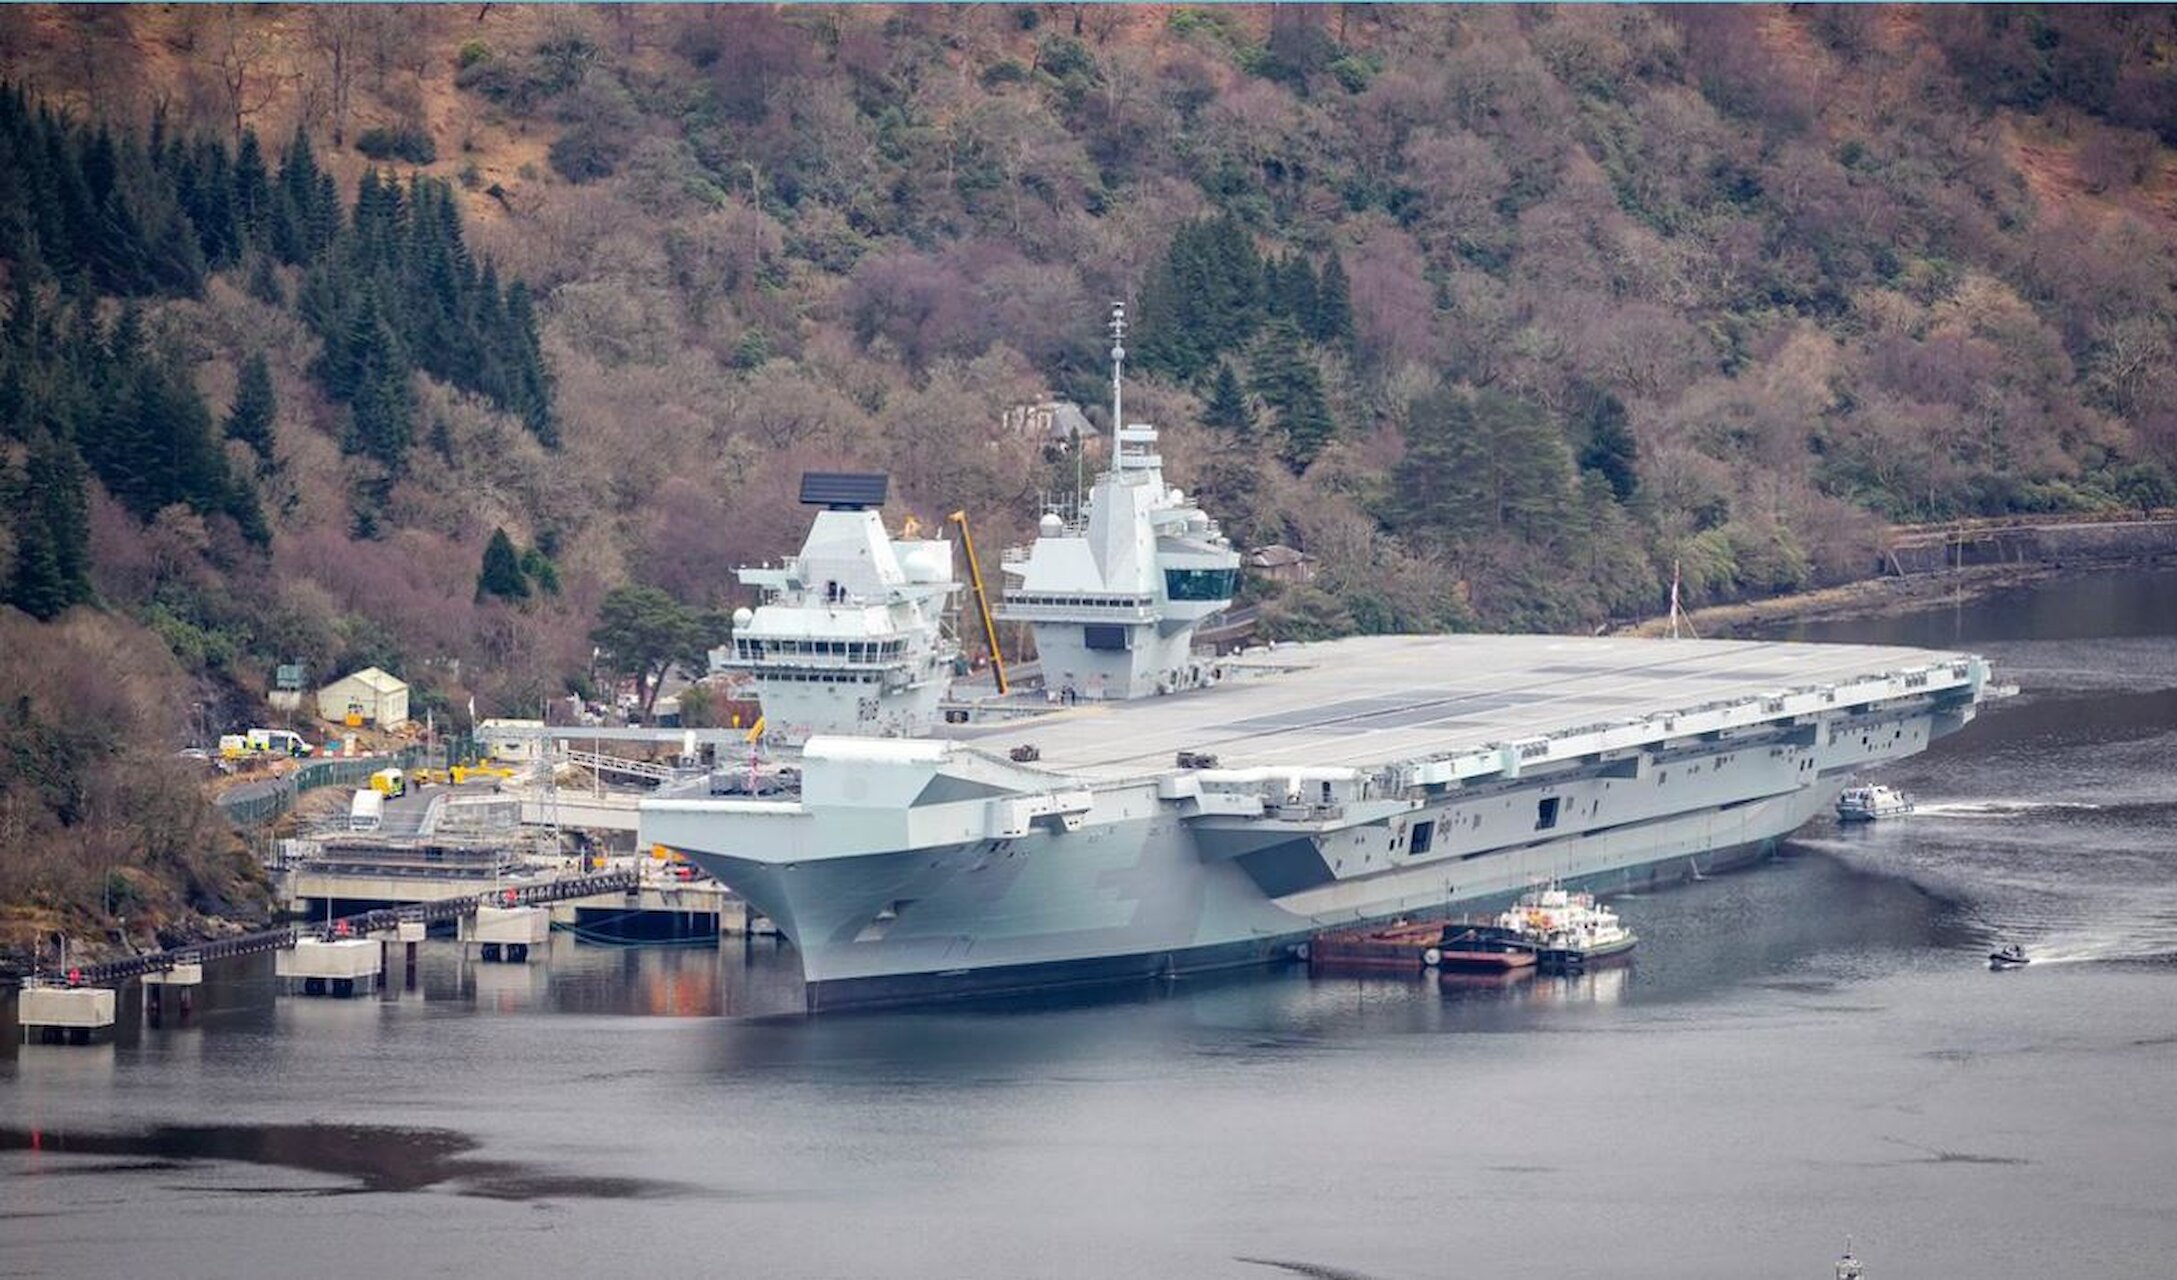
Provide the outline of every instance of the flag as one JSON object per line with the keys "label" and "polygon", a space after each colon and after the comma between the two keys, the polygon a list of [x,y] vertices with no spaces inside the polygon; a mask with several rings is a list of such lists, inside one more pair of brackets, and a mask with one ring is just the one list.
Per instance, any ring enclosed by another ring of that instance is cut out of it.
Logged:
{"label": "flag", "polygon": [[476,706],[473,694],[471,694],[468,699],[467,709],[473,726],[476,721]]}

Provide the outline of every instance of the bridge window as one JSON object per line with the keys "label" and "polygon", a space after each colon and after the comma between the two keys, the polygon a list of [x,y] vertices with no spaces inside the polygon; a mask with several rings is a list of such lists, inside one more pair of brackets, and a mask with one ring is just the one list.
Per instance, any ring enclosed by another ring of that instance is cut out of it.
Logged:
{"label": "bridge window", "polygon": [[1230,569],[1168,569],[1166,573],[1166,594],[1169,599],[1177,601],[1205,601],[1230,599],[1234,593],[1237,571]]}
{"label": "bridge window", "polygon": [[1561,801],[1560,797],[1549,797],[1540,800],[1538,804],[1538,817],[1535,826],[1535,830],[1545,830],[1553,828],[1557,825]]}
{"label": "bridge window", "polygon": [[1123,626],[1108,624],[1090,624],[1084,626],[1084,644],[1087,649],[1103,651],[1124,651],[1128,649],[1126,630]]}

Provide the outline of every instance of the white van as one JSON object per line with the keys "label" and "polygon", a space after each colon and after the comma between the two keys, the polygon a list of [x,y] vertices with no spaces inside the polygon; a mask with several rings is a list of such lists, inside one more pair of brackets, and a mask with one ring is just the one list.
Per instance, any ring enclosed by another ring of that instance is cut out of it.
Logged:
{"label": "white van", "polygon": [[350,830],[362,832],[376,831],[382,826],[385,796],[375,789],[362,789],[355,792],[352,798],[349,816]]}

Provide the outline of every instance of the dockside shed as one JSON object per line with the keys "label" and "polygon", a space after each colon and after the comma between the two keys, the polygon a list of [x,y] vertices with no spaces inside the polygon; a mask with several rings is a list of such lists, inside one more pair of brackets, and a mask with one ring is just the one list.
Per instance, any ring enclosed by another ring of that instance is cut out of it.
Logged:
{"label": "dockside shed", "polygon": [[524,730],[542,730],[546,723],[540,719],[491,718],[480,721],[475,727],[475,738],[490,758],[503,763],[533,763],[543,758],[545,744],[542,738],[525,734]]}
{"label": "dockside shed", "polygon": [[320,689],[318,693],[319,714],[323,719],[337,723],[348,723],[351,718],[382,728],[392,728],[408,721],[409,685],[379,668],[370,667],[343,677]]}

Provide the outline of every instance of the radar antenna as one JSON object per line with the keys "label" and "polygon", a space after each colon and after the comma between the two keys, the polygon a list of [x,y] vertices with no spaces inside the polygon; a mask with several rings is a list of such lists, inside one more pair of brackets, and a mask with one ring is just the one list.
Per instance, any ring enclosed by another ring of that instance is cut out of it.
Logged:
{"label": "radar antenna", "polygon": [[1124,301],[1113,301],[1109,326],[1113,342],[1111,357],[1113,364],[1112,392],[1113,396],[1111,469],[1115,475],[1120,471],[1121,437],[1124,421],[1123,415],[1122,382],[1123,364],[1126,354],[1122,341],[1127,327]]}

